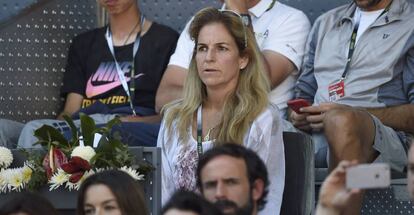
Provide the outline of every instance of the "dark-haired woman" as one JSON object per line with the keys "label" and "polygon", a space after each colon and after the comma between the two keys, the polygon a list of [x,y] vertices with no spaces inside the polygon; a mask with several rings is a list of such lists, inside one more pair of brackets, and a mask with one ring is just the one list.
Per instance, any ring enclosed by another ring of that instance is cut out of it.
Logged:
{"label": "dark-haired woman", "polygon": [[89,177],[83,182],[78,194],[78,202],[77,215],[100,215],[104,214],[111,215],[149,215],[148,210],[146,205],[143,191],[135,180],[125,172],[114,170],[110,170],[95,174]]}

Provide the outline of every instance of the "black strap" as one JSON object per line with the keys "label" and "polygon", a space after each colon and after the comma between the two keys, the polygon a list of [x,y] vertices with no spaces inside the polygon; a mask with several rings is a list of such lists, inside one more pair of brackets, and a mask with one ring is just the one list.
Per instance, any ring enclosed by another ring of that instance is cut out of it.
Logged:
{"label": "black strap", "polygon": [[[110,28],[110,26],[108,26],[106,34],[105,34],[107,42],[108,47],[113,57],[116,66],[118,77],[120,81],[125,92],[129,98],[129,101],[130,107],[134,116],[136,116],[136,114],[135,109],[133,104],[133,100],[135,96],[135,82],[134,78],[135,74],[135,57],[138,51],[140,45],[141,39],[140,35],[144,26],[145,18],[143,15],[140,18],[141,25],[141,29],[140,30],[137,34],[136,38],[134,42],[133,51],[132,63],[132,67],[129,86],[127,83],[126,78],[120,67],[116,58],[113,41],[112,38],[112,34]],[[133,31],[136,28],[134,27]]]}
{"label": "black strap", "polygon": [[[347,62],[343,73],[341,77],[341,79],[345,79],[349,69],[350,65],[354,52],[356,44],[356,40],[360,22],[360,17],[361,16],[357,17],[351,37],[348,54]],[[377,19],[389,11],[392,1],[391,1],[383,11],[377,18]],[[355,17],[356,12],[355,10],[354,15]]]}
{"label": "black strap", "polygon": [[202,139],[203,141],[202,134],[202,106],[200,105],[197,111],[197,149],[198,155],[199,157],[203,154]]}

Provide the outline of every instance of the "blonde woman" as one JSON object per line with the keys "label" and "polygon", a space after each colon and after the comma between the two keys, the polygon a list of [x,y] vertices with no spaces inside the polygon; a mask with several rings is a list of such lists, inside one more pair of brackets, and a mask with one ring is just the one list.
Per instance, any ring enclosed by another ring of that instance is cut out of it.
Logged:
{"label": "blonde woman", "polygon": [[282,134],[281,119],[277,108],[269,103],[268,97],[269,87],[261,55],[257,47],[252,33],[243,23],[240,16],[236,12],[219,10],[212,8],[206,8],[197,13],[190,27],[190,34],[196,44],[194,50],[189,71],[184,87],[184,98],[166,106],[158,140],[158,147],[162,147],[162,199],[164,204],[173,192],[180,188],[191,190],[196,190],[195,171],[199,155],[220,142],[231,142],[242,144],[258,153],[267,166],[271,183],[268,202],[262,214],[279,214],[284,185],[284,152]]}

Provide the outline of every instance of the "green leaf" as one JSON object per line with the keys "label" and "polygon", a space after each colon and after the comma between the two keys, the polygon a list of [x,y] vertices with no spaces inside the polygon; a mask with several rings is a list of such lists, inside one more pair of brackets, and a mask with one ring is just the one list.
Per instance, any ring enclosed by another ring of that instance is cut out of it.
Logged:
{"label": "green leaf", "polygon": [[51,126],[47,125],[44,125],[38,129],[37,128],[34,132],[34,136],[38,138],[40,140],[36,143],[40,144],[45,147],[50,147],[48,146],[52,144],[60,147],[68,147],[69,145],[68,141],[65,138],[57,129]]}
{"label": "green leaf", "polygon": [[96,127],[94,120],[90,117],[88,115],[80,113],[81,129],[81,134],[82,134],[85,146],[93,146],[94,131]]}
{"label": "green leaf", "polygon": [[95,130],[96,133],[100,133],[100,134],[109,136],[111,133],[112,127],[117,124],[121,123],[120,119],[118,118],[120,117],[115,117],[115,118],[107,122],[107,124],[105,124],[105,126],[100,127]]}
{"label": "green leaf", "polygon": [[65,114],[64,116],[63,114],[63,117],[69,126],[71,130],[72,139],[72,143],[73,142],[77,141],[78,137],[78,130],[74,123],[73,119],[69,116]]}
{"label": "green leaf", "polygon": [[110,131],[114,125],[120,124],[121,122],[120,118],[119,117],[115,117],[115,118],[111,120],[108,122],[107,123],[105,127]]}
{"label": "green leaf", "polygon": [[[150,163],[143,161],[136,161],[134,157],[129,150],[128,146],[122,143],[120,133],[116,131],[112,133],[112,127],[120,122],[119,118],[115,118],[107,123],[105,126],[97,128],[93,119],[85,114],[80,114],[80,133],[70,117],[64,117],[72,131],[72,137],[71,141],[67,141],[61,133],[55,128],[51,126],[45,125],[35,131],[35,136],[39,138],[38,144],[49,147],[52,145],[57,147],[69,157],[79,139],[79,135],[82,135],[86,146],[92,146],[95,133],[101,133],[102,137],[98,146],[95,150],[97,154],[91,159],[90,164],[95,168],[119,168],[123,166],[129,166],[137,169],[142,174],[146,175],[155,168]],[[47,150],[38,153],[34,151],[27,152],[25,153],[32,165],[33,171],[31,179],[26,188],[30,190],[35,190],[47,184],[47,177],[44,169],[42,163]]]}
{"label": "green leaf", "polygon": [[112,132],[111,136],[116,140],[117,140],[121,142],[122,138],[121,133],[118,131],[114,131],[116,132]]}

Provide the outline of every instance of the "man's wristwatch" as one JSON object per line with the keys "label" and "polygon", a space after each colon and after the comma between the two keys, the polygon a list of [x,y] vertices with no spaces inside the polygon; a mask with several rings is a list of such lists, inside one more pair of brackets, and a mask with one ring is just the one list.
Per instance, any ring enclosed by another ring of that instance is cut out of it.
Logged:
{"label": "man's wristwatch", "polygon": [[249,26],[251,23],[251,18],[249,14],[240,14],[240,15],[242,19],[242,21],[245,26]]}

